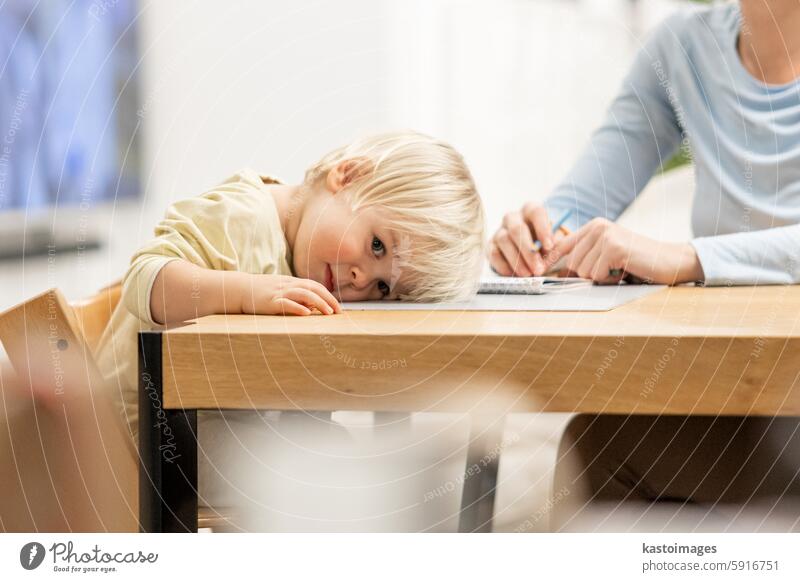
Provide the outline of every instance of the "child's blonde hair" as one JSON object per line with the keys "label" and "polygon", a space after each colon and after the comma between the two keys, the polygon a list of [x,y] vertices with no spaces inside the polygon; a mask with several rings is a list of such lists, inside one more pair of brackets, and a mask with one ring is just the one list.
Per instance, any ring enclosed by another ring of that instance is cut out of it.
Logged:
{"label": "child's blonde hair", "polygon": [[482,266],[484,237],[484,212],[474,181],[461,155],[447,143],[414,131],[403,131],[368,136],[329,153],[305,173],[305,184],[313,185],[342,161],[354,161],[356,178],[347,188],[354,210],[377,206],[386,210],[390,228],[400,235],[395,250],[395,265],[401,269],[408,292],[399,298],[414,301],[456,301],[465,299],[474,293]]}

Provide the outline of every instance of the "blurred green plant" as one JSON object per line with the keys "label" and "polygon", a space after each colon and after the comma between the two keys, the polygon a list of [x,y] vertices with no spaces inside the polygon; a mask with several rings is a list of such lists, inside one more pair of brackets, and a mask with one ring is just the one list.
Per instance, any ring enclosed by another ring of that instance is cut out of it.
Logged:
{"label": "blurred green plant", "polygon": [[692,160],[691,154],[688,148],[682,146],[673,156],[663,163],[660,169],[660,173],[665,173],[680,167],[691,164]]}
{"label": "blurred green plant", "polygon": [[[690,150],[686,147],[681,147],[672,157],[662,164],[660,171],[661,173],[665,173],[680,167],[691,164],[692,160]],[[703,3],[707,4],[714,0],[689,0],[689,2],[698,3]]]}

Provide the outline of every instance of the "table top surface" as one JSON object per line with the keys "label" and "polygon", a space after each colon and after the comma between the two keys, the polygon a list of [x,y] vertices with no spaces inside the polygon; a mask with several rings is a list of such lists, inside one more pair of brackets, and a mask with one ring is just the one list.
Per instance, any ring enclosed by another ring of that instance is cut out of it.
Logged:
{"label": "table top surface", "polygon": [[682,286],[664,289],[612,310],[604,312],[540,312],[432,311],[351,311],[332,316],[286,317],[241,315],[214,315],[200,318],[179,326],[164,328],[163,333],[174,335],[234,334],[268,336],[305,335],[412,336],[574,336],[719,337],[763,337],[794,338],[800,336],[800,286],[722,287],[709,288],[689,286]]}

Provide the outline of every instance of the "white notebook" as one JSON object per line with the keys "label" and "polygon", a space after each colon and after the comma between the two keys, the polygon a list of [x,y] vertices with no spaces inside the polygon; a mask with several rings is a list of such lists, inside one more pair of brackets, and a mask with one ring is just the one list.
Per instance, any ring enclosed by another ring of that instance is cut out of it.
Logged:
{"label": "white notebook", "polygon": [[570,289],[592,285],[592,280],[573,277],[501,277],[486,277],[481,280],[478,294],[505,294],[538,295],[550,292]]}

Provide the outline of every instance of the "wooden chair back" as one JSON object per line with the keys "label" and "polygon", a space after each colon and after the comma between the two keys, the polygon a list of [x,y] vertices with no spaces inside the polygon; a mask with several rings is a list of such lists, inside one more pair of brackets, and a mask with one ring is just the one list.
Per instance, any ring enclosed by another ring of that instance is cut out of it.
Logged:
{"label": "wooden chair back", "polygon": [[102,289],[91,297],[71,303],[72,308],[86,343],[94,354],[97,350],[99,340],[109,321],[114,310],[119,302],[121,295],[121,282],[118,281]]}
{"label": "wooden chair back", "polygon": [[[40,517],[37,523],[60,531],[62,527],[75,531],[138,531],[138,499],[137,458],[134,447],[103,388],[102,378],[94,358],[98,342],[120,298],[120,284],[114,284],[103,289],[93,296],[70,305],[58,289],[50,289],[0,314],[0,338],[15,374],[4,373],[3,392],[15,406],[15,417],[6,416],[9,443],[0,442],[0,457],[24,448],[29,437],[41,440],[40,455],[31,457],[25,489],[16,492],[24,496],[39,494],[42,507],[72,506],[85,508],[70,520],[48,521],[50,514]],[[37,475],[48,475],[60,481],[42,489]],[[28,423],[20,419],[50,419],[44,423]],[[6,502],[15,497],[12,489]],[[0,496],[4,495],[3,486],[0,482]],[[74,487],[74,483],[85,483],[82,487]],[[70,497],[62,502],[58,495]],[[26,429],[39,435],[28,435]]]}
{"label": "wooden chair back", "polygon": [[[117,282],[102,289],[92,296],[69,304],[59,289],[50,289],[0,314],[0,338],[14,371],[22,384],[34,387],[37,395],[51,395],[56,398],[72,391],[87,394],[94,387],[100,387],[102,379],[94,358],[101,337],[121,297],[121,282]],[[51,531],[96,531],[102,529],[117,531],[138,531],[138,458],[135,447],[127,437],[105,436],[110,431],[116,431],[113,415],[100,413],[100,417],[84,418],[97,435],[86,434],[84,464],[94,461],[95,482],[105,483],[105,490],[90,496],[73,495],[73,507],[86,507],[87,502],[98,506],[92,498],[104,497],[109,507],[105,515],[98,515],[91,519],[68,520],[62,515],[55,521],[38,519]],[[0,498],[4,491],[12,491],[10,497],[27,495],[41,481],[40,476],[50,470],[59,447],[58,432],[65,428],[55,420],[47,431],[55,445],[39,447],[37,461],[29,463],[31,474],[23,491],[21,484],[25,478],[9,476],[13,483],[4,484],[0,474]],[[5,450],[14,450],[12,440],[19,442],[44,438],[32,436],[30,418],[47,416],[49,410],[35,412],[36,403],[26,402],[21,405],[17,402],[20,412],[15,422],[8,416],[8,431],[0,430],[0,462]],[[228,508],[216,509],[200,508],[199,527],[217,531],[236,531]],[[21,531],[31,530],[37,521],[30,515],[15,515],[16,523],[25,523]],[[44,515],[50,515],[46,509],[60,506],[59,500],[44,495],[40,506]],[[73,475],[75,467],[62,468],[61,475],[72,475],[78,482],[82,477]],[[11,370],[5,370],[6,386],[13,380]],[[107,466],[97,465],[97,460],[105,455],[108,461]],[[85,399],[85,407],[94,406],[90,399]],[[8,442],[3,441],[3,433],[9,434]],[[0,519],[4,513],[0,503]]]}
{"label": "wooden chair back", "polygon": [[56,394],[61,394],[65,377],[95,387],[100,378],[94,359],[97,344],[120,298],[121,284],[117,282],[102,289],[93,296],[70,305],[58,288],[47,290],[20,304],[0,313],[0,339],[15,371],[23,379],[35,384],[40,390],[49,387]]}

